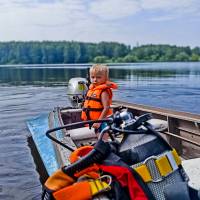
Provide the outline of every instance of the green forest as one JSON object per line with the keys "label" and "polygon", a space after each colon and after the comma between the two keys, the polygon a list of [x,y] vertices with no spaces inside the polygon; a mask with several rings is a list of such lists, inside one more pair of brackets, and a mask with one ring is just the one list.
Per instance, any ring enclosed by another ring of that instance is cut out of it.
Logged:
{"label": "green forest", "polygon": [[121,43],[113,42],[87,43],[71,41],[61,41],[57,42],[53,41],[47,41],[39,42],[35,41],[29,42],[20,42],[12,41],[10,42],[0,42],[0,64],[59,64],[82,63],[121,63],[144,62],[165,62],[188,61],[200,61],[200,47],[190,48],[189,46],[185,47],[180,47],[173,45],[156,45],[152,44],[133,47]]}

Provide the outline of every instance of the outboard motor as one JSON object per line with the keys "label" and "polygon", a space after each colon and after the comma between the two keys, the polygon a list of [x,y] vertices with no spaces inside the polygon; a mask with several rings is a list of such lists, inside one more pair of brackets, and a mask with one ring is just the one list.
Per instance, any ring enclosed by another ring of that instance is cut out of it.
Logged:
{"label": "outboard motor", "polygon": [[88,89],[87,84],[87,80],[85,78],[77,77],[78,78],[74,78],[70,79],[68,85],[67,90],[67,94],[73,106],[73,107],[80,108],[84,100],[84,98]]}

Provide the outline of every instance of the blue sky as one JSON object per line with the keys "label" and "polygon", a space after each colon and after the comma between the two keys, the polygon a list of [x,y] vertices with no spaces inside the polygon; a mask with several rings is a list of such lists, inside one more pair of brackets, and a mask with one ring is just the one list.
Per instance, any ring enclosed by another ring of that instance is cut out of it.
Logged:
{"label": "blue sky", "polygon": [[0,41],[5,41],[18,40],[22,41],[39,40],[51,40],[58,41],[63,40],[72,41],[70,40],[88,42],[113,41],[124,43],[132,46],[144,44],[168,44],[180,46],[192,46],[190,47],[200,46],[200,0],[0,0]]}

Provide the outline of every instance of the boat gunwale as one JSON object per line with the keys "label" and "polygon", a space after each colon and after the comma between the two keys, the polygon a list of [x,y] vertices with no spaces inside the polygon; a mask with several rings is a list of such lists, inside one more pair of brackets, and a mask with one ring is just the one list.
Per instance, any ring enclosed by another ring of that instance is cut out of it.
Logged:
{"label": "boat gunwale", "polygon": [[188,112],[180,111],[176,111],[169,109],[162,108],[158,107],[149,106],[141,104],[136,104],[134,103],[121,101],[115,100],[114,102],[113,100],[113,105],[118,105],[116,106],[123,105],[124,105],[128,107],[128,108],[137,109],[143,111],[152,113],[161,115],[165,115],[167,117],[172,117],[184,120],[200,123],[200,114],[197,114]]}

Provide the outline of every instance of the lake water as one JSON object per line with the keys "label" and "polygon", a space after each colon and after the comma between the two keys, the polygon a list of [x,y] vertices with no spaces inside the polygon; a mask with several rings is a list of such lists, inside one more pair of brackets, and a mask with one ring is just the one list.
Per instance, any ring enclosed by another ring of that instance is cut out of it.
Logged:
{"label": "lake water", "polygon": [[[26,120],[43,113],[47,113],[54,107],[59,105],[63,106],[69,104],[66,93],[66,89],[67,83],[70,78],[79,76],[83,77],[87,77],[87,66],[66,66],[62,65],[57,67],[53,66],[0,66],[0,162],[0,199],[8,200],[15,199],[19,200],[28,199],[40,199],[41,186],[37,172],[35,170],[35,166],[28,147],[26,139],[29,134],[26,125]],[[120,66],[112,66],[110,69],[110,79],[118,84],[119,88],[114,94],[114,99],[136,103],[168,108],[181,111],[185,111],[200,114],[200,63],[143,63]]]}

